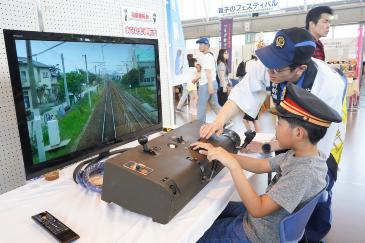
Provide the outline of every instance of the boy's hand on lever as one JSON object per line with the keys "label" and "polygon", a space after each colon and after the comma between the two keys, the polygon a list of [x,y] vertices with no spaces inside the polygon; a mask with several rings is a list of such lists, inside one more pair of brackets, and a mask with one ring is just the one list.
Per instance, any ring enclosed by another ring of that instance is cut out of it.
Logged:
{"label": "boy's hand on lever", "polygon": [[209,143],[201,142],[195,142],[190,145],[193,150],[195,150],[201,154],[208,156],[207,155],[209,150],[214,148],[214,146]]}
{"label": "boy's hand on lever", "polygon": [[207,155],[207,159],[210,161],[215,160],[217,160],[223,164],[223,165],[231,170],[232,169],[240,168],[238,161],[232,156],[233,155],[221,147],[215,147],[212,145],[208,143],[198,142],[195,143],[191,144],[194,150],[199,150],[199,153],[206,155]]}

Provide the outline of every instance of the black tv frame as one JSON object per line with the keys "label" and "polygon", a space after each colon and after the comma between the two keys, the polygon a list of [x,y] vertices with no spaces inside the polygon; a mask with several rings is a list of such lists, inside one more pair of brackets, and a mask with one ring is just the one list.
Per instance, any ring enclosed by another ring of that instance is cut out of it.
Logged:
{"label": "black tv frame", "polygon": [[[61,168],[74,163],[94,156],[99,154],[105,156],[110,150],[137,139],[140,135],[148,135],[162,130],[162,119],[161,96],[159,60],[158,43],[158,39],[148,39],[105,36],[58,33],[12,30],[3,29],[3,31],[12,88],[16,113],[19,136],[22,152],[26,178],[28,180],[46,173],[53,170]],[[33,164],[32,152],[27,125],[26,114],[26,110],[24,105],[22,87],[19,70],[19,65],[16,50],[16,40],[29,40],[81,42],[112,43],[125,44],[145,44],[154,46],[155,56],[155,65],[156,75],[155,79],[157,95],[158,117],[158,124],[149,127],[135,132],[123,135],[113,143],[104,144],[73,152],[59,158],[45,161],[37,164]]]}

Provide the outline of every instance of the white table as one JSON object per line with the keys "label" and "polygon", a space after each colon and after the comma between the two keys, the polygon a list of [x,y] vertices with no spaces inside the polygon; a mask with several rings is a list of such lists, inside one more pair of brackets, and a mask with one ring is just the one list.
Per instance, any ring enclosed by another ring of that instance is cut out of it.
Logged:
{"label": "white table", "polygon": [[113,203],[109,204],[101,200],[101,195],[87,190],[74,183],[72,176],[73,171],[76,165],[72,165],[60,171],[60,177],[57,181],[47,182],[43,178],[32,181],[25,185],[7,193],[0,195],[0,228],[1,242],[32,242],[36,243],[57,242],[54,238],[32,220],[31,216],[46,210],[55,216],[78,234],[81,238],[76,242],[83,242],[112,243],[116,242],[127,243],[141,242],[145,243],[152,242],[196,242],[211,225],[228,203],[234,191],[234,184],[226,167],[176,215],[168,224],[164,225],[153,222],[151,218],[129,211]]}
{"label": "white table", "polygon": [[0,228],[1,242],[55,242],[52,236],[33,221],[30,217],[44,210],[48,211],[81,236],[77,242],[124,242],[194,242],[201,237],[214,221],[227,204],[234,190],[234,186],[230,175],[225,168],[199,193],[166,225],[153,222],[151,218],[131,212],[113,203],[109,204],[101,200],[100,194],[88,191],[73,182],[72,175],[74,166],[61,170],[60,179],[50,182],[40,179],[34,181],[28,184],[0,196]]}

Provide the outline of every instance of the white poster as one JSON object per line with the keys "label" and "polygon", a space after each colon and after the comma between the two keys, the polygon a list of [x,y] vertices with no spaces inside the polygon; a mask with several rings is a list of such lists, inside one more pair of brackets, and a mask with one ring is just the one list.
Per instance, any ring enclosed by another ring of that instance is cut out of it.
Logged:
{"label": "white poster", "polygon": [[152,39],[157,39],[157,25],[158,17],[156,12],[151,11],[143,9],[134,8],[126,7],[122,7],[122,15],[123,31],[124,37],[132,37]]}

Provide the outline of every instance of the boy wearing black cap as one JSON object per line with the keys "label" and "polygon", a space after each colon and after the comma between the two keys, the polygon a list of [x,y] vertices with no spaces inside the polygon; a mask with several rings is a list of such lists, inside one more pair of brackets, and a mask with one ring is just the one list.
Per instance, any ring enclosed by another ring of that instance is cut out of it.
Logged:
{"label": "boy wearing black cap", "polygon": [[[342,110],[342,103],[344,99],[346,90],[346,81],[340,75],[324,62],[315,58],[311,58],[314,52],[316,45],[312,35],[304,29],[300,28],[291,28],[278,31],[272,44],[260,49],[255,52],[259,60],[255,64],[255,68],[251,73],[247,73],[243,81],[236,85],[232,90],[230,94],[229,99],[216,117],[213,123],[202,126],[200,132],[200,136],[204,138],[208,138],[215,133],[219,136],[223,130],[223,124],[233,116],[242,111],[252,117],[256,116],[266,96],[266,87],[270,87],[272,99],[276,104],[280,102],[283,91],[288,83],[292,83],[299,87],[307,90],[318,97],[344,117],[347,110]],[[345,124],[343,122],[339,124],[332,124],[329,128],[325,137],[318,143],[318,149],[327,156],[328,175],[330,179],[328,190],[330,191],[337,176],[337,163],[333,162],[335,158],[330,153],[340,156],[341,152],[337,149],[343,147],[343,139],[344,135],[341,131]],[[262,152],[261,147],[262,144],[253,142],[247,147],[251,150],[258,152]],[[270,142],[272,150],[276,151],[282,149],[277,141]],[[324,209],[330,216],[329,210],[331,199],[330,196],[327,205]],[[325,224],[330,228],[328,220],[319,223],[321,225]],[[322,236],[326,234],[324,231]]]}
{"label": "boy wearing black cap", "polygon": [[[290,150],[285,153],[269,159],[254,159],[249,157],[232,154],[219,147],[216,148],[209,144],[198,142],[192,145],[194,149],[203,148],[200,152],[207,155],[208,160],[218,160],[229,169],[238,192],[243,203],[239,202],[230,202],[227,207],[198,242],[279,242],[279,224],[282,219],[290,214],[296,209],[301,207],[325,187],[326,183],[325,179],[327,171],[326,156],[318,150],[316,144],[325,134],[331,122],[338,122],[342,120],[339,114],[316,96],[290,82],[282,94],[281,100],[274,113],[278,115],[279,119],[276,129],[276,137],[281,147]],[[260,196],[256,193],[241,170],[243,169],[256,173],[277,172],[277,174],[266,189],[266,193]]]}

